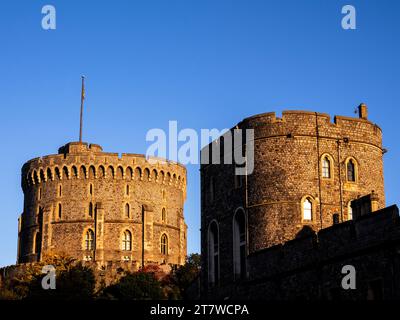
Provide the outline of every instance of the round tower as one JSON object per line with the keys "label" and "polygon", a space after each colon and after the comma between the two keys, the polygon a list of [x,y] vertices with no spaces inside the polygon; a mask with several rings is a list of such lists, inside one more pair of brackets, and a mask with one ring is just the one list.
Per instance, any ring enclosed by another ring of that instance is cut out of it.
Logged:
{"label": "round tower", "polygon": [[249,236],[249,250],[254,251],[298,237],[309,229],[318,230],[352,218],[351,200],[373,193],[376,203],[376,209],[385,207],[383,172],[383,154],[381,128],[364,118],[352,118],[336,116],[332,124],[328,114],[308,112],[285,111],[280,119],[273,113],[258,115],[244,120],[241,125],[248,129],[254,129],[254,172],[247,177],[248,208]]}
{"label": "round tower", "polygon": [[28,161],[22,168],[22,186],[24,193],[24,209],[19,222],[19,243],[18,262],[27,262],[40,261],[46,254],[63,253],[80,260],[103,263],[115,261],[132,263],[139,267],[148,263],[167,264],[183,264],[186,256],[186,237],[187,227],[184,220],[183,209],[186,193],[186,169],[182,165],[156,158],[146,159],[145,155],[105,153],[99,145],[76,142],[71,142],[60,148],[58,154],[45,156]]}
{"label": "round tower", "polygon": [[[245,119],[231,130],[242,129],[244,136],[246,130],[253,130],[252,148],[243,141],[243,149],[246,149],[247,167],[254,169],[245,176],[235,176],[235,164],[202,164],[201,169],[202,215],[202,250],[204,275],[203,280],[211,286],[225,279],[229,282],[238,277],[246,277],[246,256],[255,252],[305,235],[347,220],[352,219],[351,201],[365,195],[372,194],[371,198],[373,211],[385,207],[383,171],[383,162],[382,133],[379,127],[367,119],[367,107],[363,104],[359,106],[360,118],[336,116],[332,123],[328,114],[303,111],[283,111],[281,119],[273,112],[256,115]],[[220,138],[216,144],[224,152],[224,138]],[[208,150],[212,153],[210,144]]]}

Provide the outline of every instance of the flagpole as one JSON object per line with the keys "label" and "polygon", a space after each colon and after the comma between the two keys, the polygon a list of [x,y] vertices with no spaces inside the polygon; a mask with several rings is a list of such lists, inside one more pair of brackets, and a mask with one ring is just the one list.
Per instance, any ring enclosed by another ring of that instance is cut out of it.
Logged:
{"label": "flagpole", "polygon": [[83,119],[83,115],[84,97],[84,81],[85,77],[83,76],[81,76],[82,80],[81,96],[81,100],[80,117],[80,129],[79,138],[79,142],[82,142],[82,133]]}

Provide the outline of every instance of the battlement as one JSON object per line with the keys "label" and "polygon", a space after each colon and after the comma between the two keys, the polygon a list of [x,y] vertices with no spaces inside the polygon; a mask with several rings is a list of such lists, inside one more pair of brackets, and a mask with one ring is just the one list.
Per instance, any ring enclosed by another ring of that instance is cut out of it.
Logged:
{"label": "battlement", "polygon": [[271,124],[278,124],[297,125],[303,123],[316,123],[317,119],[320,126],[326,126],[347,128],[349,126],[360,127],[360,125],[366,128],[370,128],[374,131],[378,130],[381,131],[379,126],[369,121],[364,114],[362,114],[363,118],[357,118],[335,115],[332,122],[329,114],[309,111],[295,110],[286,110],[282,112],[282,117],[277,117],[275,112],[271,112],[259,114],[246,118],[239,123],[238,124],[239,127],[255,127]]}
{"label": "battlement", "polygon": [[367,110],[365,104],[359,105],[359,118],[355,118],[344,116],[334,116],[332,123],[330,115],[323,113],[307,111],[287,110],[282,112],[282,117],[277,117],[275,112],[264,113],[245,118],[230,130],[237,128],[242,129],[254,129],[254,135],[255,139],[281,136],[286,137],[304,136],[325,138],[330,139],[360,142],[372,145],[382,149],[382,131],[380,127],[367,119]]}
{"label": "battlement", "polygon": [[373,123],[368,120],[368,110],[366,105],[363,103],[358,106],[358,110],[359,116],[358,118],[343,116],[339,116],[335,115],[332,123],[331,120],[330,114],[311,111],[303,110],[286,110],[282,112],[282,117],[277,117],[275,112],[270,112],[258,114],[248,117],[242,120],[238,125],[238,126],[252,123],[256,125],[280,123],[297,124],[301,121],[307,120],[315,122],[317,117],[321,125],[322,124],[329,124],[339,126],[339,127],[350,122],[355,124],[360,123],[366,123],[371,125],[380,129],[377,125]]}
{"label": "battlement", "polygon": [[255,252],[249,256],[250,273],[254,279],[261,278],[274,278],[281,274],[288,273],[299,269],[322,264],[327,261],[333,261],[347,255],[351,252],[361,251],[367,247],[372,243],[377,244],[400,239],[400,220],[398,207],[394,205],[375,212],[367,214],[355,220],[351,220],[319,231],[320,232],[296,239],[271,247]]}
{"label": "battlement", "polygon": [[[270,112],[258,114],[244,119],[235,126],[231,128],[231,131],[238,129],[244,130],[249,129],[254,130],[254,139],[279,138],[308,138],[312,140],[317,137],[321,139],[342,142],[346,144],[350,143],[367,144],[374,148],[378,148],[379,152],[383,152],[382,141],[382,131],[379,126],[367,120],[367,108],[365,104],[359,105],[359,118],[355,118],[344,116],[334,116],[333,123],[329,114],[309,111],[289,110],[283,111],[281,117],[277,117],[276,112]],[[204,148],[216,143],[220,145],[221,150],[223,150],[224,141],[224,136],[221,136]],[[283,140],[279,140],[278,144],[283,142]],[[244,135],[242,141],[246,140]]]}
{"label": "battlement", "polygon": [[61,154],[65,154],[70,153],[72,154],[88,152],[102,152],[103,150],[101,146],[96,144],[90,144],[83,142],[71,142],[59,148],[58,153]]}
{"label": "battlement", "polygon": [[28,187],[42,182],[58,180],[81,179],[95,179],[106,178],[157,182],[175,186],[180,189],[186,189],[186,168],[181,164],[161,158],[155,157],[147,157],[141,154],[125,153],[122,154],[103,152],[101,145],[78,142],[71,142],[59,148],[58,154],[48,155],[30,160],[23,165],[22,170],[22,187],[24,190]]}

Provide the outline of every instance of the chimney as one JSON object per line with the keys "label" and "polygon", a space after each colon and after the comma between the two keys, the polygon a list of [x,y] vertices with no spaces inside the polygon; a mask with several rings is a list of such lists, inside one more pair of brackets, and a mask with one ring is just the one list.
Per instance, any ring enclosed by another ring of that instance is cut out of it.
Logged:
{"label": "chimney", "polygon": [[366,120],[367,120],[368,114],[368,112],[367,105],[363,103],[362,103],[358,106],[359,118]]}
{"label": "chimney", "polygon": [[378,210],[379,202],[379,198],[377,194],[376,194],[373,189],[372,193],[367,195],[363,196],[351,201],[351,206],[353,215],[353,219],[356,219],[364,215]]}

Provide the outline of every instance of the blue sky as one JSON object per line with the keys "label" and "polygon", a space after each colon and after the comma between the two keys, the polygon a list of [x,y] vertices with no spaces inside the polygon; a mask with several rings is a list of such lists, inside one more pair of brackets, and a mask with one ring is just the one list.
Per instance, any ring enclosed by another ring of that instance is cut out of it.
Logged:
{"label": "blue sky", "polygon": [[[23,208],[23,195],[20,186],[20,168],[26,160],[42,155],[56,153],[58,146],[77,139],[79,126],[80,74],[87,76],[84,140],[102,145],[105,151],[144,153],[149,145],[145,140],[146,132],[153,128],[168,129],[168,120],[177,120],[179,129],[223,128],[231,127],[245,117],[262,112],[301,109],[355,117],[353,110],[361,101],[369,105],[369,119],[380,125],[384,133],[384,146],[390,151],[384,156],[387,204],[400,203],[399,188],[400,183],[398,134],[400,90],[399,1],[335,1],[317,0],[267,1],[245,0],[91,1],[26,1],[0,2],[0,52],[1,158],[2,178],[0,182],[0,266],[16,263],[17,219]],[[200,202],[198,165],[188,165],[188,194],[185,210],[186,221],[189,227],[188,252],[198,252],[200,247]],[[357,13],[357,30],[341,29],[341,8],[347,4],[354,5]],[[47,3],[56,7],[57,30],[41,29],[41,9]]]}

